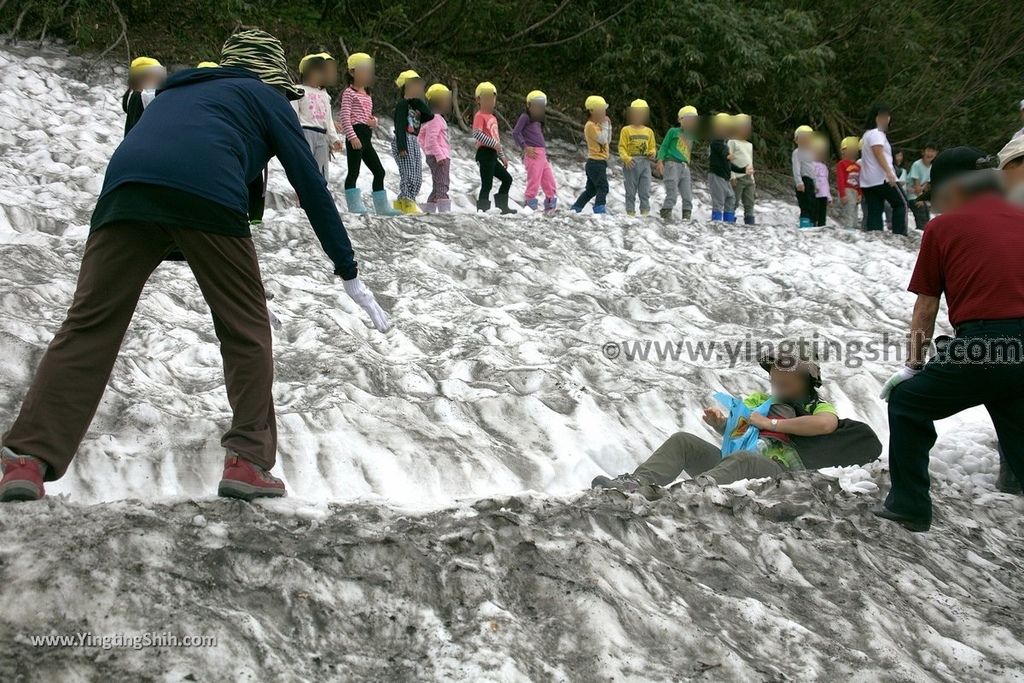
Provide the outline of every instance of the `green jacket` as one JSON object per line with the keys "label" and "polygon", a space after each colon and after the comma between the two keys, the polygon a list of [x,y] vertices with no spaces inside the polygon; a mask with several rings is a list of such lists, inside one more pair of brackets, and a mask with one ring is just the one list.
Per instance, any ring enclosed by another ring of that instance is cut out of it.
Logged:
{"label": "green jacket", "polygon": [[659,149],[657,156],[657,160],[669,160],[689,164],[691,159],[691,153],[693,145],[695,141],[695,136],[677,127],[669,129]]}

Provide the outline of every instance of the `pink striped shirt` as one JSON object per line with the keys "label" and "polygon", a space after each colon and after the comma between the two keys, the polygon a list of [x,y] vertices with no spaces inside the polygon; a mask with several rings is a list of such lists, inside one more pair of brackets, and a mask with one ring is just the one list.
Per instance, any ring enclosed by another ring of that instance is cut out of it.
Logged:
{"label": "pink striped shirt", "polygon": [[373,117],[373,102],[371,96],[364,92],[359,92],[350,86],[343,91],[340,109],[340,127],[343,135],[350,140],[358,139],[353,125],[360,124],[368,125]]}

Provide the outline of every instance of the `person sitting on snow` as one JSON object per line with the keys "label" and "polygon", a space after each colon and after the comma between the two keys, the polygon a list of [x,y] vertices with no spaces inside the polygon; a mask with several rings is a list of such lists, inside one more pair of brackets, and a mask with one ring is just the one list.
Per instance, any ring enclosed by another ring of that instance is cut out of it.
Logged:
{"label": "person sitting on snow", "polygon": [[[592,488],[608,488],[651,495],[654,486],[666,486],[676,480],[684,470],[700,484],[722,485],[745,479],[775,477],[785,472],[839,465],[865,464],[881,455],[881,444],[868,426],[862,423],[839,419],[834,406],[820,397],[821,371],[813,354],[804,349],[794,349],[790,344],[781,344],[779,353],[764,356],[759,363],[770,375],[771,394],[759,392],[744,397],[743,404],[752,409],[772,400],[766,416],[752,410],[748,423],[760,431],[755,449],[738,451],[723,458],[721,448],[697,435],[686,432],[676,432],[633,472],[614,477],[599,476],[592,481]],[[722,436],[729,417],[718,408],[705,408],[703,420]],[[844,444],[826,437],[836,437],[841,425]]]}

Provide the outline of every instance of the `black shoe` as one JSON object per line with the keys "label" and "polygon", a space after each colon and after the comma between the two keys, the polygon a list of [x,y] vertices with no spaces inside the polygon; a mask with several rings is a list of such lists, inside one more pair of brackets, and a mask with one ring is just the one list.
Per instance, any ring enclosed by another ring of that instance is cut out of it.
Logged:
{"label": "black shoe", "polygon": [[496,207],[499,208],[502,214],[517,214],[516,210],[509,207],[509,194],[498,194],[494,196],[494,202]]}
{"label": "black shoe", "polygon": [[686,221],[691,220],[692,216],[692,211],[690,210],[686,210],[682,211],[682,220]]}
{"label": "black shoe", "polygon": [[641,487],[641,483],[633,474],[623,474],[614,478],[610,478],[602,475],[595,478],[592,482],[592,488],[597,489],[615,489],[627,493],[638,493]]}
{"label": "black shoe", "polygon": [[673,210],[670,208],[662,208],[659,212],[661,218],[667,222],[671,221],[673,217]]}
{"label": "black shoe", "polygon": [[897,523],[909,530],[915,532],[925,532],[929,530],[931,525],[931,520],[906,516],[892,511],[883,505],[878,505],[871,509],[872,514],[877,516]]}
{"label": "black shoe", "polygon": [[478,200],[476,204],[477,210],[481,212],[488,212],[491,208],[491,202],[488,200]]}

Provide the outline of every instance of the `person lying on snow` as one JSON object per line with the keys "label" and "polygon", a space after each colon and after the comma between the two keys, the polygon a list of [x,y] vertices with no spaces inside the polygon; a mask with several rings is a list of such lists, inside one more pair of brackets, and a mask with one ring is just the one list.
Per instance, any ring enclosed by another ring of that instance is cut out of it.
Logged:
{"label": "person lying on snow", "polygon": [[652,496],[656,487],[664,487],[676,480],[684,470],[701,485],[722,485],[745,479],[773,477],[789,472],[823,467],[866,464],[881,455],[881,443],[868,425],[850,420],[840,420],[834,407],[820,397],[821,371],[812,354],[781,352],[761,358],[760,365],[770,374],[771,394],[757,392],[741,399],[751,415],[726,437],[724,432],[730,416],[715,408],[705,408],[703,420],[728,441],[743,436],[748,424],[758,430],[751,448],[722,455],[728,449],[717,446],[694,434],[680,431],[673,435],[633,472],[614,477],[599,476],[592,481],[592,488],[610,488]]}
{"label": "person lying on snow", "polygon": [[272,392],[273,360],[269,313],[248,220],[248,184],[260,176],[272,155],[278,157],[347,294],[364,309],[380,332],[389,330],[390,320],[358,277],[352,246],[333,199],[288,100],[303,94],[290,80],[282,46],[273,36],[257,29],[233,34],[224,44],[220,68],[186,70],[171,77],[110,160],[85,247],[75,297],[63,325],[45,353],[13,427],[3,437],[0,501],[35,500],[44,496],[43,482],[63,477],[95,414],[144,285],[161,262],[176,251],[186,259],[212,312],[223,359],[227,393],[234,420],[220,442],[227,452],[219,495],[246,498],[285,495],[284,483],[269,473],[276,460],[276,423]]}

